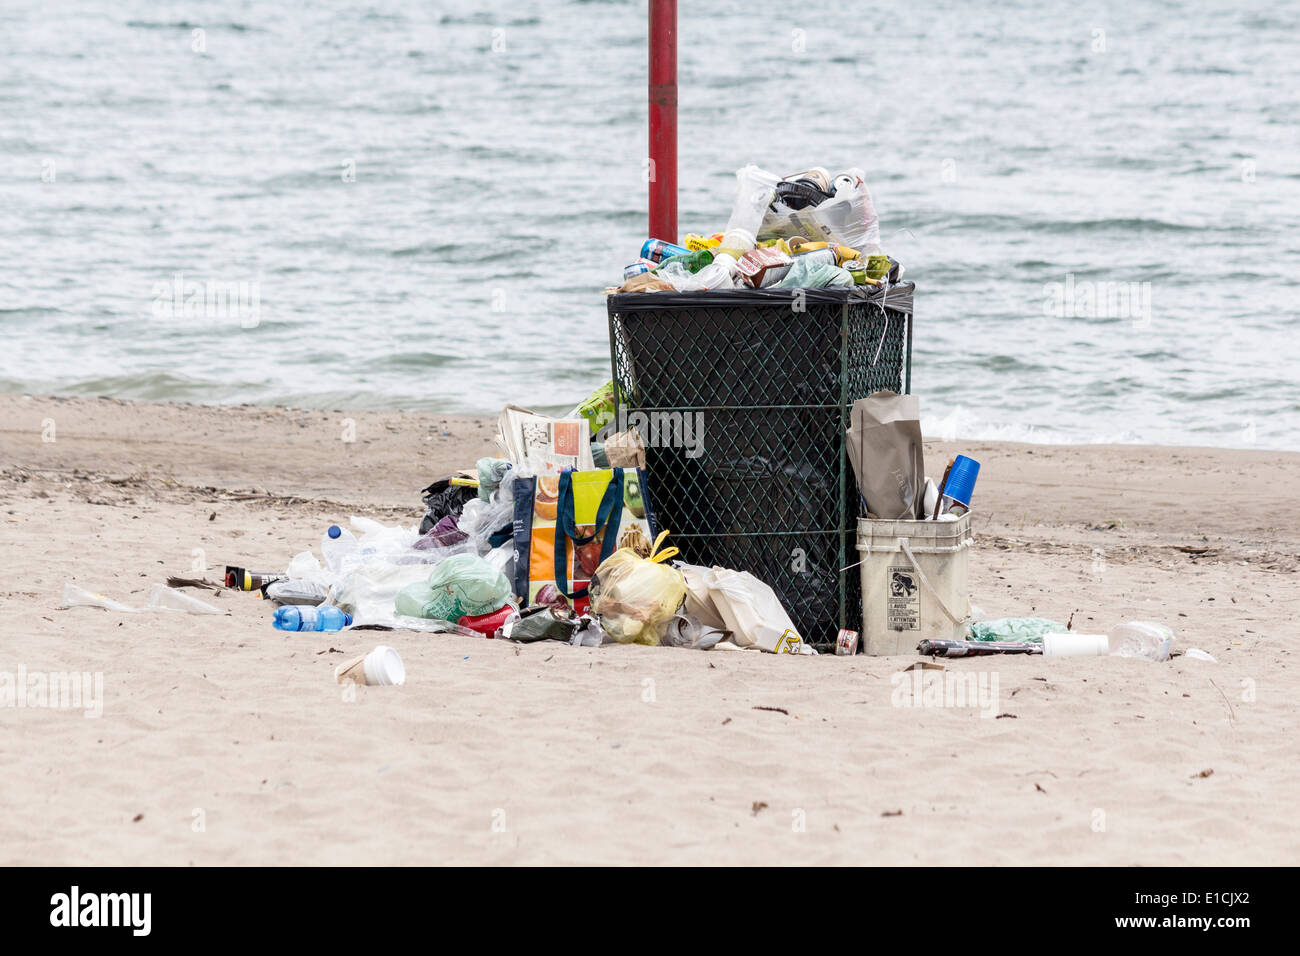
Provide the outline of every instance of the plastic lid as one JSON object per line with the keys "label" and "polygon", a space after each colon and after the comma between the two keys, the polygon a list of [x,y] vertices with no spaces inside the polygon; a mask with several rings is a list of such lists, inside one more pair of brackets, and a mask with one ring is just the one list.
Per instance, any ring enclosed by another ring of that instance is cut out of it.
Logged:
{"label": "plastic lid", "polygon": [[338,539],[341,535],[341,528],[336,525],[331,525],[327,530],[328,536],[333,539]]}

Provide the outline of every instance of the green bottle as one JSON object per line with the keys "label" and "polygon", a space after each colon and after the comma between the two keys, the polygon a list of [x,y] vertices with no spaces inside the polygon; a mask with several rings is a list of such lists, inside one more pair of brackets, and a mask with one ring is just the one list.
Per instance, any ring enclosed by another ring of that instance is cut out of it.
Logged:
{"label": "green bottle", "polygon": [[654,271],[658,272],[671,263],[680,263],[689,273],[694,274],[712,263],[714,258],[713,252],[707,248],[682,255],[676,256],[663,260]]}

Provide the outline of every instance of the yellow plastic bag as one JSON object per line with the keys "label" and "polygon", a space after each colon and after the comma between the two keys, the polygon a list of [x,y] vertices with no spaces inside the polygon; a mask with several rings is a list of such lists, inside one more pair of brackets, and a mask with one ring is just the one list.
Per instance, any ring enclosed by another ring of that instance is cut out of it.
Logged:
{"label": "yellow plastic bag", "polygon": [[667,533],[666,529],[657,536],[648,559],[627,548],[618,549],[595,570],[589,585],[591,610],[607,634],[619,643],[659,644],[670,620],[682,603],[686,592],[685,582],[680,571],[664,563],[679,552],[675,547],[658,550]]}

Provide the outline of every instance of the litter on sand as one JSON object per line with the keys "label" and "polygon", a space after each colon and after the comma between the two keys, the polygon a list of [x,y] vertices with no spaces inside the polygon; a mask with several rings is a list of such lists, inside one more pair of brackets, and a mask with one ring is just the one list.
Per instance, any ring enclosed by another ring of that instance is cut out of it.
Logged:
{"label": "litter on sand", "polygon": [[[1047,618],[978,619],[968,586],[980,461],[960,453],[926,467],[919,398],[911,392],[912,284],[880,245],[880,224],[863,169],[816,167],[781,177],[750,164],[737,172],[731,215],[720,232],[648,237],[619,285],[607,289],[612,375],[558,416],[507,403],[497,420],[497,450],[425,485],[408,523],[386,525],[362,516],[309,531],[320,546],[287,556],[283,570],[226,565],[225,587],[262,597],[274,628],[287,632],[375,630],[426,635],[453,634],[525,644],[547,640],[585,648],[624,644],[704,650],[747,649],[783,656],[917,654],[946,657],[1036,654],[1051,658],[1106,654],[1160,661],[1169,659],[1173,633],[1152,622],[1131,622],[1088,636]],[[220,614],[217,608],[173,589],[155,585],[146,608],[133,608],[68,584],[63,602],[118,611],[169,610]],[[406,675],[395,650],[385,644],[339,670],[340,679],[375,685],[400,685]]]}

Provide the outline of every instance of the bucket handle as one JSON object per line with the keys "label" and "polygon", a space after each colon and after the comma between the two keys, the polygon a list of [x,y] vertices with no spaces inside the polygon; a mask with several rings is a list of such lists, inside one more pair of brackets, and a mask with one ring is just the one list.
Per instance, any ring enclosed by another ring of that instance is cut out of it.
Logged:
{"label": "bucket handle", "polygon": [[898,542],[900,548],[912,564],[917,573],[921,583],[943,612],[955,625],[960,626],[965,623],[965,618],[959,619],[951,612],[945,603],[932,586],[914,555],[907,538],[899,537]]}

